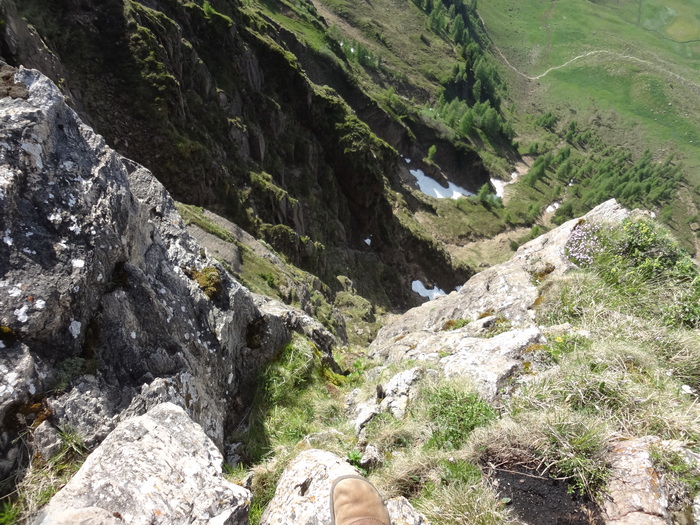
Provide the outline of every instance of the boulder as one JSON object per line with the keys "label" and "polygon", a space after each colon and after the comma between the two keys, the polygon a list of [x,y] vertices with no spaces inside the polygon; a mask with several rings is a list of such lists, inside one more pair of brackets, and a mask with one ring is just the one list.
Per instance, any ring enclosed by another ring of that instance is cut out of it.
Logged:
{"label": "boulder", "polygon": [[[361,392],[357,389],[349,395],[346,401],[350,413],[353,414],[352,420],[356,433],[359,437],[363,429],[378,413],[388,412],[396,419],[403,419],[410,402],[416,398],[420,381],[426,374],[437,378],[438,372],[434,370],[427,370],[422,367],[414,367],[396,374],[387,382],[383,386],[380,382],[376,386],[376,397],[360,402],[356,401]],[[368,373],[367,381],[372,382],[374,378]]]}
{"label": "boulder", "polygon": [[697,506],[698,499],[692,500],[686,485],[675,480],[673,475],[658,469],[653,458],[653,449],[672,454],[683,460],[694,475],[700,474],[700,455],[686,447],[686,443],[673,440],[662,440],[656,436],[646,436],[641,438],[627,439],[617,439],[611,443],[608,460],[611,468],[611,474],[606,487],[606,496],[604,500],[605,525],[669,525],[677,523],[700,523],[700,512]]}
{"label": "boulder", "polygon": [[[330,492],[333,481],[343,475],[359,475],[358,471],[344,460],[330,452],[313,449],[300,453],[285,470],[277,486],[276,492],[261,518],[261,525],[287,525],[291,523],[298,525],[331,525],[330,502]],[[393,524],[419,525],[428,524],[427,520],[411,506],[405,498],[394,498],[386,502]]]}
{"label": "boulder", "polygon": [[121,423],[87,459],[81,468],[63,489],[57,493],[35,519],[34,525],[72,525],[79,523],[144,525],[153,523],[215,525],[238,525],[246,523],[250,501],[250,491],[224,480],[221,473],[222,455],[200,426],[192,421],[181,407],[165,402],[153,408],[143,415]]}
{"label": "boulder", "polygon": [[669,508],[669,498],[661,479],[653,464],[650,453],[650,446],[654,444],[659,445],[661,440],[655,437],[648,436],[643,438],[627,440],[620,440],[612,444],[610,455],[611,475],[606,487],[608,495],[604,502],[605,519],[606,525],[667,525],[671,523]]}

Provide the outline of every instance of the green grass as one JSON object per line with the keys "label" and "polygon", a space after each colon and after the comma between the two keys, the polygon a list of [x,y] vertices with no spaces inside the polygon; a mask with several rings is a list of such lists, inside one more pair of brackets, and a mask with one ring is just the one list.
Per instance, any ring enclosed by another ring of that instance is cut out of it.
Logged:
{"label": "green grass", "polygon": [[0,523],[4,525],[29,522],[36,514],[68,481],[79,469],[87,456],[88,451],[81,436],[72,429],[68,428],[59,429],[59,434],[61,441],[61,448],[57,455],[49,459],[35,457],[29,466],[22,480],[18,485],[12,501],[5,500],[0,509]]}
{"label": "green grass", "polygon": [[466,440],[470,432],[476,428],[487,424],[496,417],[496,413],[490,405],[480,399],[478,395],[447,387],[428,390],[427,401],[429,405],[428,414],[434,426],[433,433],[427,445],[449,450],[458,449]]}
{"label": "green grass", "polygon": [[342,430],[346,434],[330,433],[324,447],[345,456],[352,448],[352,439],[344,417],[343,402],[338,385],[345,381],[344,377],[333,373],[323,362],[319,351],[312,342],[299,335],[294,335],[292,341],[281,352],[279,356],[262,371],[258,379],[256,393],[246,420],[230,438],[244,443],[245,464],[250,467],[254,466],[252,485],[253,496],[250,519],[251,525],[258,523],[263,510],[274,494],[275,487],[285,465],[299,451],[298,444],[306,436],[332,429]]}
{"label": "green grass", "polygon": [[[598,130],[605,142],[630,148],[637,155],[648,147],[658,160],[671,153],[684,164],[684,176],[692,188],[700,182],[700,108],[694,103],[700,91],[700,70],[696,67],[700,55],[698,2],[643,0],[632,2],[580,2],[573,0],[545,3],[528,0],[514,4],[505,0],[497,0],[479,5],[479,11],[495,44],[503,53],[513,67],[525,75],[534,77],[565,64],[579,55],[592,54],[548,73],[537,81],[526,81],[508,66],[502,63],[502,71],[509,78],[512,95],[517,103],[515,128],[522,143],[540,139],[544,133],[533,128],[524,111],[538,115],[551,110],[564,121],[575,118],[578,122]],[[693,214],[700,200],[696,194],[673,201],[674,226],[681,233],[686,246],[693,246],[691,234],[682,224],[683,218]]]}
{"label": "green grass", "polygon": [[176,201],[175,205],[183,220],[186,225],[193,224],[205,231],[227,242],[235,242],[235,238],[232,233],[214,223],[205,216],[203,208],[192,205],[187,205]]}

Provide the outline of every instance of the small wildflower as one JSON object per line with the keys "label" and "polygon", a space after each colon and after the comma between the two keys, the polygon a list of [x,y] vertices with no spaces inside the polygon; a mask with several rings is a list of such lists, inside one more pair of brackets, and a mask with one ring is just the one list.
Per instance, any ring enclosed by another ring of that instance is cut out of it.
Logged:
{"label": "small wildflower", "polygon": [[564,252],[572,262],[583,267],[587,267],[591,265],[595,256],[602,251],[602,248],[598,234],[600,227],[589,223],[585,223],[571,231],[564,248]]}

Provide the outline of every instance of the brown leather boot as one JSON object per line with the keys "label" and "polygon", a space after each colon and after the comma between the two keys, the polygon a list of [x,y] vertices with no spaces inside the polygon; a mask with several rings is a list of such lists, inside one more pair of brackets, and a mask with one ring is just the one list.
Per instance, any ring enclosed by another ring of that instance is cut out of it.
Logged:
{"label": "brown leather boot", "polygon": [[379,493],[373,485],[360,476],[343,476],[334,481],[331,490],[330,501],[332,525],[390,525],[390,518],[386,507]]}

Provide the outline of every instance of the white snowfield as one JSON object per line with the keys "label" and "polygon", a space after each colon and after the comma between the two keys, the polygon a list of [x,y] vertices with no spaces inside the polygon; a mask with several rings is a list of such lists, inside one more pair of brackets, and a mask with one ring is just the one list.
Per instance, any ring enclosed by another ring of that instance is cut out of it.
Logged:
{"label": "white snowfield", "polygon": [[463,196],[474,196],[475,194],[465,189],[450,182],[448,182],[448,188],[441,186],[439,182],[428,176],[420,169],[410,170],[409,171],[416,179],[421,192],[432,197],[440,199],[445,198],[457,199]]}
{"label": "white snowfield", "polygon": [[417,293],[422,297],[428,298],[429,300],[433,300],[437,297],[446,295],[445,291],[437,287],[429,289],[419,280],[414,280],[412,283],[412,290]]}

